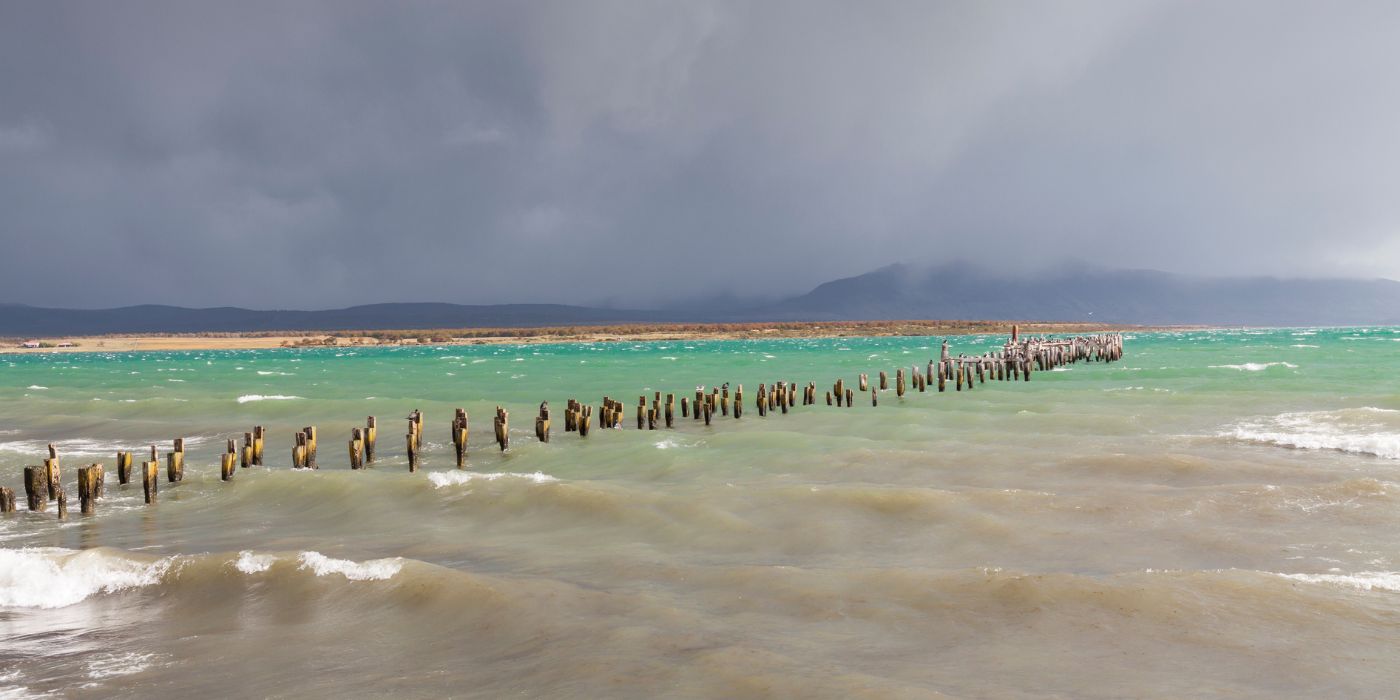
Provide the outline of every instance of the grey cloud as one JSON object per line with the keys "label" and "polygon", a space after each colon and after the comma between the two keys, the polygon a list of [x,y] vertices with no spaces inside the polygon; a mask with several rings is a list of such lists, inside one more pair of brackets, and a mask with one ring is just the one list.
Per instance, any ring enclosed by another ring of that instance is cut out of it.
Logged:
{"label": "grey cloud", "polygon": [[1400,108],[1390,77],[1399,9],[1393,3],[1245,2],[881,3],[303,2],[60,2],[0,4],[0,245],[0,301],[92,307],[141,302],[268,307],[323,307],[375,301],[554,301],[639,306],[715,294],[777,295],[896,261],[968,258],[1024,269],[1070,257],[1106,264],[1223,273],[1400,275],[1400,203],[1389,191],[1400,174],[1400,142],[1391,136]]}

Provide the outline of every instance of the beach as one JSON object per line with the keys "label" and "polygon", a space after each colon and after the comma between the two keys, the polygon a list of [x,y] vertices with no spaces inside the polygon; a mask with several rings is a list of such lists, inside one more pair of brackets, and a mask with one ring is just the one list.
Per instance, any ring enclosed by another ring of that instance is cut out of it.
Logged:
{"label": "beach", "polygon": [[[21,490],[22,467],[39,463],[53,442],[72,494],[77,466],[105,463],[107,492],[91,516],[23,512],[0,518],[0,695],[7,697],[325,697],[379,693],[400,697],[869,697],[1380,697],[1394,694],[1400,650],[1400,391],[1388,376],[1400,345],[1400,328],[1128,331],[1122,361],[1077,363],[1010,381],[859,398],[851,408],[817,404],[759,417],[751,399],[760,382],[817,383],[819,397],[836,380],[912,368],[937,358],[944,336],[694,338],[593,342],[174,349],[5,355],[0,363],[0,484]],[[621,430],[563,433],[561,413],[569,397],[596,406],[605,395],[624,402],[728,384],[746,390],[744,417],[678,418],[674,429],[637,430],[629,412]],[[175,437],[186,440],[186,476],[145,506],[140,483],[119,486],[111,468],[116,450],[168,452]],[[267,426],[267,463],[219,480],[219,454],[254,425]],[[345,444],[369,414],[379,417],[379,457],[368,470],[350,471]],[[295,432],[314,424],[320,432],[319,470],[290,469]],[[404,417],[422,410],[426,437],[419,472],[407,471]],[[471,416],[466,468],[455,468],[448,426],[457,407]],[[953,355],[1001,349],[1001,332],[947,337]],[[511,412],[511,449],[501,452],[489,426],[496,405]],[[551,441],[536,441],[531,418],[544,400],[557,412]]]}
{"label": "beach", "polygon": [[[995,333],[1009,334],[1014,324],[1028,333],[1087,334],[1120,330],[1150,330],[1141,326],[1077,323],[1025,323],[982,321],[869,321],[851,322],[697,324],[638,324],[524,328],[427,329],[368,331],[325,331],[293,333],[122,334],[11,339],[0,348],[0,354],[271,349],[275,348],[509,344],[628,342],[650,342],[695,340],[730,340],[779,338],[881,337],[892,336],[960,335]],[[26,341],[42,343],[44,347],[20,347]]]}

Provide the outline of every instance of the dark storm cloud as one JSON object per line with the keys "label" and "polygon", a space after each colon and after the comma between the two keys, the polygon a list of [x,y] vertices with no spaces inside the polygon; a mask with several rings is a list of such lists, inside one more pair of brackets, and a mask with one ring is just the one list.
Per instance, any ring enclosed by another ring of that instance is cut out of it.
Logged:
{"label": "dark storm cloud", "polygon": [[1392,136],[1400,111],[1393,71],[1400,7],[1392,3],[1111,3],[707,3],[9,2],[0,11],[0,301],[91,307],[143,302],[270,307],[320,307],[393,300],[597,302],[637,306],[696,296],[780,294],[899,260],[974,259],[1025,268],[1071,257],[1109,264],[1219,273],[1400,274],[1400,140]]}

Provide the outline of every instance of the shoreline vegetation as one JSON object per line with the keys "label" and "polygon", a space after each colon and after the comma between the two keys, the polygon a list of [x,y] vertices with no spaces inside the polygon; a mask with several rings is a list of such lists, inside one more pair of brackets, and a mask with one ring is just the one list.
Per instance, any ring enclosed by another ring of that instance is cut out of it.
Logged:
{"label": "shoreline vegetation", "polygon": [[0,354],[261,349],[328,347],[574,343],[795,338],[907,336],[946,336],[988,334],[1009,334],[1015,324],[1023,334],[1085,334],[1110,331],[1151,330],[1146,326],[1082,323],[927,320],[894,321],[842,321],[828,322],[625,324],[530,327],[337,331],[209,333],[143,333],[43,338],[7,338],[0,347]]}

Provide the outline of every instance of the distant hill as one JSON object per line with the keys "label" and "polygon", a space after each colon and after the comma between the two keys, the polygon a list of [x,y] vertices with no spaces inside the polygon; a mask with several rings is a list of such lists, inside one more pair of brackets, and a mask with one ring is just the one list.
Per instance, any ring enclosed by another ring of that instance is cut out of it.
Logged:
{"label": "distant hill", "polygon": [[18,305],[0,305],[0,337],[119,334],[123,333],[169,333],[517,327],[627,323],[927,319],[971,320],[988,319],[1163,325],[1341,325],[1400,324],[1400,282],[1382,279],[1285,279],[1265,277],[1210,278],[1145,270],[1116,270],[1077,265],[1029,276],[1004,276],[967,263],[924,267],[896,264],[857,276],[824,283],[804,294],[773,303],[745,303],[731,298],[656,310],[625,310],[550,304],[465,305],[442,303],[377,304],[322,311],[254,310],[230,307],[203,309],[150,305],[97,310],[52,309]]}
{"label": "distant hill", "polygon": [[1262,325],[1341,325],[1400,324],[1400,282],[1383,279],[1284,279],[1268,277],[1209,278],[1144,270],[1117,270],[1075,265],[1031,276],[1000,276],[973,265],[954,264],[925,268],[896,264],[854,277],[827,282],[804,294],[767,307],[762,314],[775,320],[789,319],[820,320],[935,318],[940,319],[1014,319],[1146,324]]}

